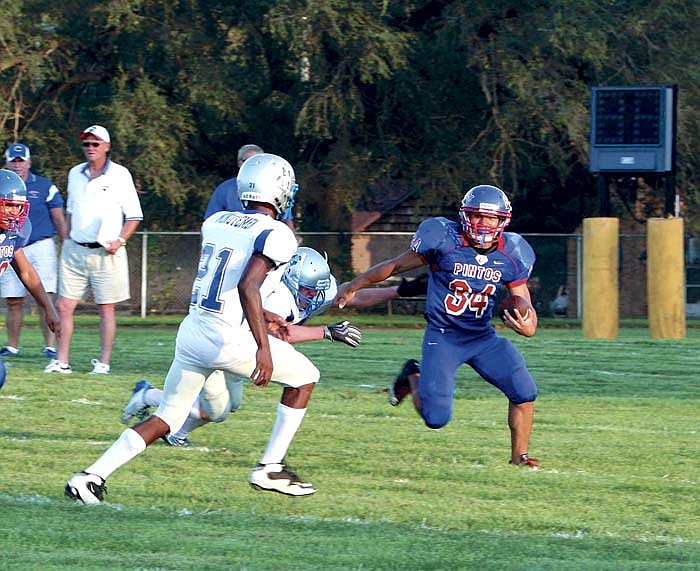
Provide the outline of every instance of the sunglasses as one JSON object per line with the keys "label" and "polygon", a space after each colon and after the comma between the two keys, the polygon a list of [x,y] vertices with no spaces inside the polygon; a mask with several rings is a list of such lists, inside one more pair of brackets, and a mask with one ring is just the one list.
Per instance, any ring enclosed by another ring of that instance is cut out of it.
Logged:
{"label": "sunglasses", "polygon": [[82,143],[82,147],[86,148],[89,147],[97,147],[101,144],[100,142],[92,141],[83,141]]}

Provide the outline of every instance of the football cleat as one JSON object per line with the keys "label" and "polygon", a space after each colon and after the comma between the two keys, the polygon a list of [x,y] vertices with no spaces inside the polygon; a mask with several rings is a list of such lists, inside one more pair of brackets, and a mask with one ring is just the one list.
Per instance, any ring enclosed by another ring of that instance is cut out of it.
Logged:
{"label": "football cleat", "polygon": [[56,349],[52,347],[46,346],[43,350],[42,352],[43,356],[49,359],[55,359],[57,355]]}
{"label": "football cleat", "polygon": [[537,458],[530,458],[526,452],[525,454],[521,454],[517,462],[509,461],[510,464],[518,465],[528,467],[534,470],[538,470],[540,466],[540,460]]}
{"label": "football cleat", "polygon": [[71,477],[66,484],[64,492],[67,497],[76,501],[80,501],[84,504],[97,504],[102,502],[104,496],[107,492],[105,481],[100,476],[82,471]]}
{"label": "football cleat", "polygon": [[186,437],[180,437],[175,435],[167,434],[160,437],[164,442],[170,446],[177,447],[187,447],[191,446],[190,440]]}
{"label": "football cleat", "polygon": [[418,361],[414,359],[409,359],[403,366],[401,371],[393,383],[389,388],[390,402],[391,406],[398,406],[404,398],[411,394],[410,384],[408,378],[410,374],[420,373],[420,369]]}
{"label": "football cleat", "polygon": [[150,408],[145,401],[145,393],[154,386],[146,380],[140,380],[133,386],[133,393],[130,399],[125,406],[121,416],[121,420],[124,424],[128,424],[131,419],[136,417],[140,420],[144,419],[148,416],[148,412]]}
{"label": "football cleat", "polygon": [[6,346],[1,349],[0,350],[0,357],[8,357],[17,356],[20,354],[20,350],[16,348],[8,346]]}
{"label": "football cleat", "polygon": [[49,363],[44,369],[44,373],[52,373],[71,374],[72,370],[69,364],[65,363],[61,363],[56,359],[52,359]]}
{"label": "football cleat", "polygon": [[313,484],[305,482],[301,482],[299,477],[282,463],[277,463],[273,464],[258,464],[251,474],[249,480],[252,487],[262,491],[272,491],[292,496],[305,496],[313,494],[317,491]]}

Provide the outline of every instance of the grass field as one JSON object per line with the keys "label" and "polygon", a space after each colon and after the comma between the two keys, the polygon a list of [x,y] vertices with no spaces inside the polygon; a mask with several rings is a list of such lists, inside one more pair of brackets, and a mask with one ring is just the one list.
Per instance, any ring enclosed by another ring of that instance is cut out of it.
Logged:
{"label": "grass field", "polygon": [[111,476],[105,505],[79,506],[62,497],[66,478],[93,462],[123,430],[118,417],[135,381],[143,377],[160,386],[171,358],[177,320],[148,319],[149,327],[137,327],[138,320],[122,319],[111,376],[95,377],[86,374],[99,348],[95,318],[83,318],[74,336],[71,376],[43,375],[40,334],[32,324],[23,331],[21,356],[7,360],[8,380],[0,395],[0,570],[58,569],[433,570],[700,570],[700,484],[698,386],[700,329],[689,328],[685,341],[651,341],[645,328],[622,328],[618,340],[585,341],[577,327],[540,330],[535,338],[523,339],[506,332],[523,351],[540,388],[530,455],[542,458],[542,470],[535,472],[508,465],[509,447],[505,399],[465,367],[460,371],[453,422],[437,432],[425,428],[408,403],[390,408],[385,389],[407,357],[419,357],[421,329],[399,320],[406,327],[366,328],[360,349],[317,341],[301,347],[318,365],[322,375],[307,416],[286,460],[320,492],[302,499],[254,491],[246,482],[251,468],[259,460],[273,422],[280,389],[247,387],[243,407],[223,424],[206,426],[192,434],[193,447],[177,450],[158,443]]}

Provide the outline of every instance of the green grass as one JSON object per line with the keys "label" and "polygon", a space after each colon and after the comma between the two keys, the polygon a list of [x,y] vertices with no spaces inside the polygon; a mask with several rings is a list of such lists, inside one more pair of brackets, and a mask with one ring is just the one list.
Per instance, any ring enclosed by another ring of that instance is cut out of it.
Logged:
{"label": "green grass", "polygon": [[307,416],[289,454],[288,462],[320,490],[313,497],[299,498],[256,492],[246,484],[250,468],[259,460],[273,422],[280,389],[247,387],[243,407],[224,423],[197,430],[190,449],[173,449],[157,443],[108,479],[108,503],[100,506],[75,505],[62,497],[66,478],[93,462],[124,429],[117,419],[135,381],[142,377],[160,385],[171,359],[177,320],[149,318],[146,328],[130,317],[121,320],[111,376],[95,377],[86,374],[99,348],[95,317],[80,318],[74,341],[71,376],[44,375],[39,331],[30,323],[23,332],[21,356],[6,360],[9,380],[0,393],[0,569],[46,569],[451,570],[684,570],[700,568],[700,522],[697,501],[700,483],[697,439],[700,428],[697,383],[700,330],[690,327],[685,341],[652,341],[643,327],[621,328],[618,340],[584,340],[577,326],[540,330],[535,338],[524,339],[505,332],[523,351],[540,388],[530,455],[541,457],[543,469],[535,473],[507,465],[509,449],[505,399],[466,367],[460,370],[453,422],[439,431],[427,430],[407,402],[396,408],[389,407],[385,388],[408,356],[420,357],[420,321],[400,318],[399,326],[366,328],[360,349],[320,341],[301,346],[323,373]]}

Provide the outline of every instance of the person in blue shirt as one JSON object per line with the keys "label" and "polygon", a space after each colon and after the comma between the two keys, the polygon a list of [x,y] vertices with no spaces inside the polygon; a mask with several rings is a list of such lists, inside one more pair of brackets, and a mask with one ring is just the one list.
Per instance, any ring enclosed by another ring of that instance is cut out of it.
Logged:
{"label": "person in blue shirt", "polygon": [[[6,168],[16,174],[24,181],[30,206],[29,217],[31,224],[31,232],[23,249],[26,256],[37,272],[50,299],[57,290],[57,252],[55,238],[57,234],[62,242],[67,236],[67,226],[63,210],[64,204],[63,198],[59,190],[51,180],[37,175],[30,170],[32,165],[29,146],[20,143],[16,143],[9,146],[5,154]],[[0,277],[0,295],[5,299],[7,307],[7,345],[0,350],[0,356],[7,357],[18,355],[20,335],[23,319],[24,299],[27,295],[27,291],[11,267]],[[48,326],[43,308],[39,307],[40,323],[45,343],[43,354],[48,359],[56,358],[55,335]]]}
{"label": "person in blue shirt", "polygon": [[[237,178],[234,177],[226,180],[217,186],[209,200],[204,217],[206,219],[216,212],[223,211],[240,211],[244,210],[243,206],[240,200],[238,190]],[[238,150],[237,159],[237,164],[239,169],[246,160],[253,156],[264,152],[260,146],[253,144],[245,144]],[[277,219],[284,222],[293,230],[293,208],[294,204],[293,199],[286,211],[277,217]]]}
{"label": "person in blue shirt", "polygon": [[38,274],[31,263],[27,258],[23,250],[32,232],[31,223],[28,219],[30,207],[25,184],[19,176],[13,172],[5,169],[0,169],[0,278],[11,267],[25,288],[30,292],[46,316],[47,327],[58,337],[60,336],[60,322],[55,309],[44,287]]}
{"label": "person in blue shirt", "polygon": [[[489,185],[479,185],[470,189],[462,198],[459,223],[440,217],[424,220],[414,235],[408,251],[379,263],[340,287],[333,304],[341,308],[348,305],[357,291],[395,275],[426,265],[429,269],[425,318],[427,323],[422,346],[422,365],[418,369],[418,362],[409,373],[418,377],[417,392],[412,392],[415,407],[429,428],[441,428],[451,420],[456,372],[463,363],[470,365],[482,378],[502,392],[508,399],[508,421],[511,437],[511,463],[536,468],[538,460],[528,456],[537,388],[522,355],[508,339],[498,336],[491,322],[500,290],[505,287],[513,294],[524,297],[531,304],[527,283],[535,261],[534,251],[521,235],[503,232],[511,218],[511,204],[502,189]],[[536,311],[530,307],[522,316],[518,310],[504,316],[504,323],[520,335],[530,337],[535,334],[538,322]]]}

